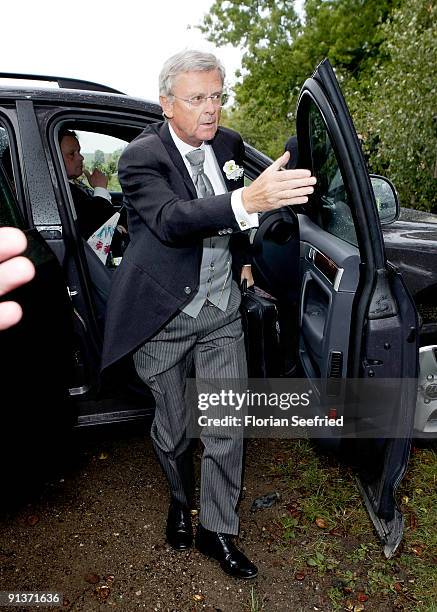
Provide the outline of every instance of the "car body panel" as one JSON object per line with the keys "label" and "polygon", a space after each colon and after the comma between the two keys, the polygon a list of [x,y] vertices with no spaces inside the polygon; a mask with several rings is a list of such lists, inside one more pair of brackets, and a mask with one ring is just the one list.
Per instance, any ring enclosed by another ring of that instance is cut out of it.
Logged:
{"label": "car body panel", "polygon": [[[28,244],[25,254],[34,264],[36,271],[34,279],[11,293],[7,298],[17,300],[23,306],[23,318],[18,324],[1,333],[2,427],[3,434],[0,454],[3,466],[8,466],[0,474],[2,484],[15,484],[9,480],[13,475],[16,482],[25,476],[32,479],[47,449],[54,448],[61,443],[67,427],[71,428],[74,421],[72,406],[69,402],[68,387],[71,381],[74,350],[72,331],[73,314],[63,272],[57,259],[45,241],[35,229],[27,229],[17,208],[15,218],[5,218],[5,175],[0,163],[0,200],[3,223],[19,227],[25,231]],[[31,462],[23,460],[27,452],[33,458]],[[16,200],[10,188],[11,200]]]}
{"label": "car body panel", "polygon": [[[401,272],[413,296],[419,294],[424,291],[437,290],[437,270],[434,259],[436,250],[437,230],[437,215],[414,215],[415,219],[406,220],[407,214],[403,213],[399,220],[384,228],[384,240],[388,258]],[[426,220],[435,218],[434,224]]]}

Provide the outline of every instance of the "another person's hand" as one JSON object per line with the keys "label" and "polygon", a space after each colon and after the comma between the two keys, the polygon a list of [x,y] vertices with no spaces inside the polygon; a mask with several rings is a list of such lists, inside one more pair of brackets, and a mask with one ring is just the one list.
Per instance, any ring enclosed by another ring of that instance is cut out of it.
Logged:
{"label": "another person's hand", "polygon": [[291,154],[287,151],[267,168],[264,172],[257,177],[250,186],[244,188],[242,192],[242,199],[243,205],[248,213],[261,212],[277,209],[289,205],[303,204],[308,201],[308,197],[314,190],[313,186],[316,182],[316,178],[312,176],[310,171],[305,169],[285,170],[281,170],[287,163]]}
{"label": "another person's hand", "polygon": [[[20,229],[6,227],[0,229],[0,263],[0,297],[21,285],[31,280],[35,274],[34,266],[28,258],[19,256],[25,249],[27,245],[27,241],[24,234]],[[22,316],[22,311],[21,306],[17,303],[12,301],[0,302],[0,330],[4,330],[19,322]]]}
{"label": "another person's hand", "polygon": [[101,187],[107,189],[108,181],[108,177],[98,169],[96,167],[91,174],[87,169],[84,169],[84,173],[89,183],[92,188]]}
{"label": "another person's hand", "polygon": [[247,287],[253,286],[254,285],[254,281],[252,273],[252,270],[250,265],[244,265],[241,270],[240,283],[240,284],[244,281],[242,280],[247,280]]}

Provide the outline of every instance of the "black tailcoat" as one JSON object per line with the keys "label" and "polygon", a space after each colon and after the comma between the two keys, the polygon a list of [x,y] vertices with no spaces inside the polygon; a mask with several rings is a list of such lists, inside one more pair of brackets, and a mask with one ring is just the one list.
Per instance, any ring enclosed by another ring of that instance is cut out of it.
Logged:
{"label": "black tailcoat", "polygon": [[[171,136],[168,125],[164,122],[148,126],[124,151],[119,161],[119,179],[125,195],[131,241],[115,274],[108,302],[102,362],[102,370],[134,351],[158,331],[192,299],[198,288],[203,241],[204,237],[220,235],[223,230],[232,230],[231,243],[234,264],[242,264],[241,245],[248,238],[241,233],[231,207],[231,193],[199,199],[184,162]],[[242,167],[244,154],[243,140],[235,131],[220,127],[211,143],[228,191],[243,187],[243,178],[228,181],[223,171],[224,162],[232,160]]]}

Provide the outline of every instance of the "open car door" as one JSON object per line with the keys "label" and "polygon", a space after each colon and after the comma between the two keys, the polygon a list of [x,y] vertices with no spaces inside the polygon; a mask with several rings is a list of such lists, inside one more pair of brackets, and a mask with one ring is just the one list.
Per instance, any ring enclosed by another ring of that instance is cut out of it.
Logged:
{"label": "open car door", "polygon": [[1,374],[2,441],[0,447],[0,481],[5,491],[2,502],[17,500],[17,496],[26,495],[28,491],[44,474],[40,467],[44,465],[55,465],[66,444],[65,433],[71,428],[73,415],[68,402],[68,388],[71,382],[73,355],[71,327],[72,309],[61,266],[55,256],[37,230],[28,224],[21,213],[13,186],[0,160],[0,227],[7,226],[17,227],[25,232],[27,240],[27,248],[24,254],[34,263],[35,275],[31,281],[17,288],[0,299],[17,301],[22,307],[23,315],[20,322],[0,332]]}
{"label": "open car door", "polygon": [[[278,299],[282,326],[288,314],[295,319],[285,324],[286,341],[291,342],[296,338],[295,352],[299,376],[308,378],[321,396],[331,398],[325,406],[327,414],[343,412],[345,419],[356,415],[348,415],[348,403],[340,391],[349,380],[390,382],[396,396],[391,397],[392,427],[384,437],[359,435],[352,440],[332,439],[331,447],[341,454],[343,460],[355,468],[367,509],[384,546],[386,557],[391,556],[401,541],[403,529],[403,517],[396,504],[395,493],[407,467],[415,409],[418,350],[417,341],[417,312],[400,275],[387,264],[376,203],[370,179],[357,135],[331,66],[326,59],[305,83],[300,94],[297,111],[297,132],[299,152],[299,167],[310,169],[317,178],[317,187],[307,206],[263,214],[254,242],[254,273],[258,284]],[[371,429],[374,414],[361,414],[359,420]]]}

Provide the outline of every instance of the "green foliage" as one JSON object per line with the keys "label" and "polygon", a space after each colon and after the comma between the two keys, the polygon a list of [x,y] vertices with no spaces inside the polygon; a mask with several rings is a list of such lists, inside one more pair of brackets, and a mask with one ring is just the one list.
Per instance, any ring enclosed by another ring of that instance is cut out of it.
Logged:
{"label": "green foliage", "polygon": [[296,537],[296,530],[300,528],[299,524],[299,520],[297,518],[289,517],[283,517],[281,521],[284,529],[283,535],[283,539],[286,541],[294,540]]}
{"label": "green foliage", "polygon": [[271,157],[276,157],[283,152],[285,142],[284,135],[294,133],[295,130],[293,121],[287,118],[283,118],[274,112],[274,108],[264,107],[259,107],[254,99],[243,106],[239,106],[226,113],[222,119],[222,124],[238,131],[247,142]]}
{"label": "green foliage", "polygon": [[308,566],[316,568],[318,572],[323,573],[335,569],[339,565],[339,561],[331,557],[327,557],[324,553],[317,549],[312,555],[307,558],[307,562]]}
{"label": "green foliage", "polygon": [[294,2],[287,0],[261,0],[255,3],[251,0],[231,0],[227,2],[216,1],[200,29],[217,45],[229,44],[242,47],[244,51],[242,62],[244,75],[235,87],[236,105],[228,115],[228,124],[239,131],[247,141],[272,156],[283,150],[284,142],[283,134],[294,132],[293,124],[289,116],[290,104],[290,93],[294,73],[287,70],[292,42],[299,32],[301,25],[294,9]]}
{"label": "green foliage", "polygon": [[378,53],[382,38],[376,26],[386,20],[392,9],[399,4],[398,0],[332,0],[307,0],[305,4],[306,16],[305,28],[302,36],[296,43],[296,51],[301,54],[302,63],[306,54],[307,58],[305,68],[309,67],[309,63],[313,67],[325,57],[329,57],[330,61],[347,77],[353,75],[356,79],[359,74]]}
{"label": "green foliage", "polygon": [[242,44],[248,51],[249,56],[258,48],[267,48],[291,41],[293,31],[301,24],[294,9],[294,2],[289,0],[228,0],[224,2],[217,0],[211,7],[210,14],[205,16],[204,23],[200,27],[201,31],[208,34],[211,41],[220,46],[228,43],[235,44]]}
{"label": "green foliage", "polygon": [[[437,446],[435,441],[427,441],[413,449],[408,470],[397,496],[405,521],[404,540],[395,557],[386,560],[359,497],[352,474],[334,459],[318,453],[317,448],[304,439],[284,441],[281,451],[282,462],[275,461],[271,466],[272,476],[283,478],[289,485],[290,499],[293,503],[293,508],[303,512],[298,516],[282,516],[283,546],[290,563],[297,568],[305,567],[304,572],[324,586],[330,585],[326,593],[333,609],[352,610],[351,602],[357,602],[358,593],[368,594],[369,600],[365,605],[366,610],[392,610],[402,606],[412,612],[435,609],[435,552],[437,548],[437,492],[436,485],[437,463]],[[320,516],[332,517],[337,527],[333,531],[317,527],[313,521],[314,514],[307,509],[316,505]]]}
{"label": "green foliage", "polygon": [[336,587],[330,587],[327,591],[327,596],[331,604],[333,610],[341,610],[343,607],[344,594],[343,594],[342,590]]}
{"label": "green foliage", "polygon": [[[336,464],[331,465],[324,457],[322,461],[315,453],[311,444],[307,439],[296,440],[293,447],[294,459],[282,465],[277,469],[295,484],[295,492],[301,494],[299,505],[304,519],[312,524],[318,518],[322,518],[329,529],[343,524],[352,515],[357,516],[358,527],[365,518],[365,514],[359,502],[359,495],[356,489],[350,486],[350,476]],[[287,517],[283,522],[284,529],[293,530],[294,526]],[[335,479],[335,487],[329,486]]]}
{"label": "green foliage", "polygon": [[240,131],[247,141],[273,157],[282,153],[285,141],[294,131],[294,112],[300,87],[321,60],[327,55],[342,72],[355,72],[364,60],[372,56],[380,43],[375,27],[387,14],[395,0],[379,0],[375,2],[367,2],[363,0],[306,0],[307,23],[304,27],[295,13],[293,0],[283,0],[279,2],[264,0],[240,2],[236,0],[225,2],[216,0],[200,29],[217,45],[230,44],[244,48],[242,60],[243,74],[235,87],[236,106],[228,115],[228,123]]}
{"label": "green foliage", "polygon": [[435,80],[435,63],[437,55],[437,5],[429,0],[417,0],[413,2],[405,0],[400,9],[394,12],[392,18],[379,29],[384,38],[379,59],[367,73],[361,84],[361,91],[352,91],[348,99],[355,119],[363,136],[373,171],[389,176],[397,187],[402,205],[423,210],[437,210],[437,88]]}
{"label": "green foliage", "polygon": [[294,132],[295,108],[299,91],[305,80],[324,57],[328,57],[333,65],[364,143],[373,171],[385,174],[394,181],[399,191],[402,204],[430,210],[436,203],[437,164],[436,155],[437,126],[436,111],[436,90],[433,82],[437,40],[435,28],[437,8],[430,0],[305,0],[306,19],[303,24],[295,13],[293,0],[226,0],[216,0],[199,28],[217,45],[231,44],[242,48],[242,70],[235,88],[235,105],[225,114],[224,123],[238,130],[248,142],[274,158],[282,153],[286,139]]}
{"label": "green foliage", "polygon": [[370,548],[369,545],[365,544],[360,544],[360,546],[355,549],[351,552],[350,558],[355,562],[363,562],[368,557]]}
{"label": "green foliage", "polygon": [[385,562],[374,562],[372,569],[368,570],[367,577],[369,593],[374,594],[383,594],[387,595],[389,592],[394,590],[394,584],[396,580],[395,576],[388,574],[386,564]]}
{"label": "green foliage", "polygon": [[97,149],[94,154],[94,157],[93,168],[97,168],[97,169],[101,170],[104,165],[105,161],[105,155],[103,151]]}
{"label": "green foliage", "polygon": [[121,188],[117,174],[118,162],[122,152],[122,149],[118,149],[106,155],[102,150],[97,150],[92,154],[85,154],[85,166],[91,173],[96,167],[108,177],[108,191],[114,191],[121,192]]}

